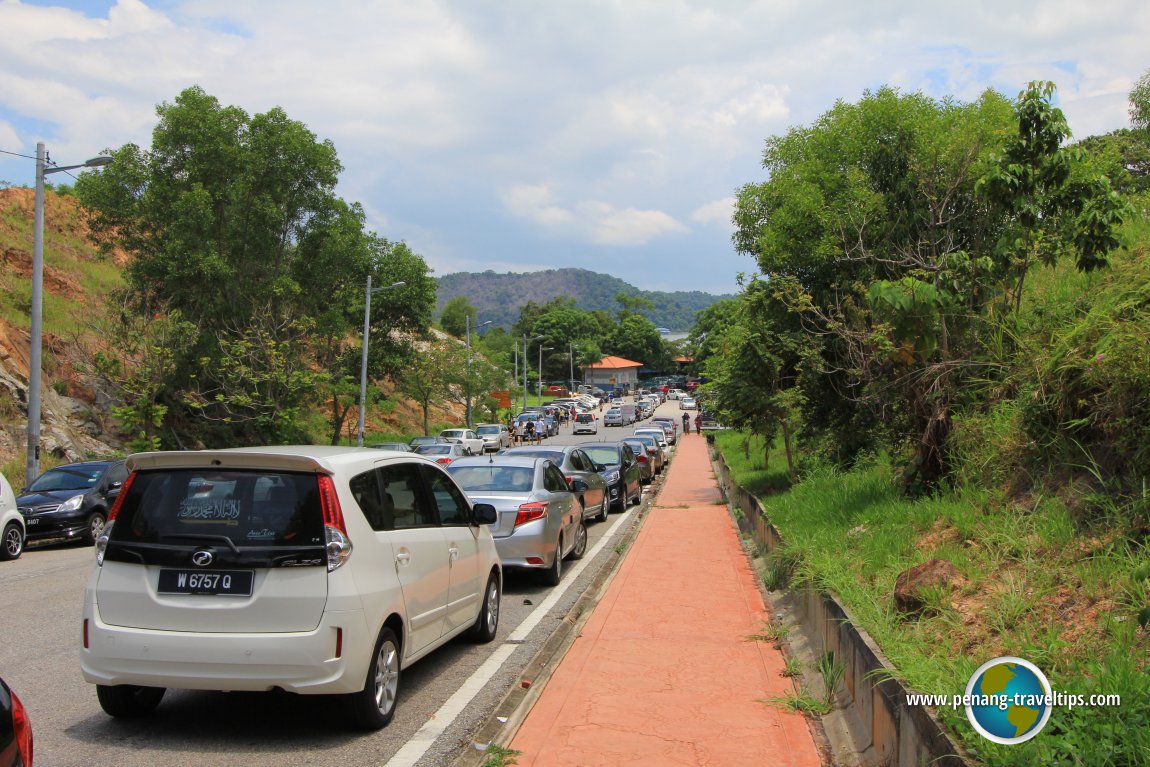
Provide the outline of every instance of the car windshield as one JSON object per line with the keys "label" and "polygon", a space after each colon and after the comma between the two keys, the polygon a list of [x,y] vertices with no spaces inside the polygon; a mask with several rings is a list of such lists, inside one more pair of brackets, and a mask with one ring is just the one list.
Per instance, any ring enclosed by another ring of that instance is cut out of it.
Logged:
{"label": "car windshield", "polygon": [[424,445],[419,448],[418,453],[425,455],[431,455],[450,454],[453,449],[453,445],[444,445],[433,444],[429,445]]}
{"label": "car windshield", "polygon": [[478,426],[475,432],[479,435],[497,434],[501,431],[499,426]]}
{"label": "car windshield", "polygon": [[486,492],[531,492],[533,485],[534,467],[501,466],[497,464],[485,464],[480,466],[457,466],[449,467],[448,471],[465,492],[473,493]]}
{"label": "car windshield", "polygon": [[410,444],[415,446],[424,445],[429,445],[434,444],[438,441],[437,437],[422,436],[424,437],[416,437],[411,440]]}
{"label": "car windshield", "polygon": [[617,407],[611,407],[607,412],[607,414],[619,414],[621,413],[621,409]]}
{"label": "car windshield", "polygon": [[104,470],[104,465],[95,468],[79,467],[59,467],[49,470],[36,479],[29,488],[29,492],[41,492],[83,490],[94,487],[97,483]]}
{"label": "car windshield", "polygon": [[465,434],[464,430],[455,429],[457,430],[446,430],[442,432],[440,436],[447,438],[463,438]]}
{"label": "car windshield", "polygon": [[620,462],[616,448],[608,446],[593,446],[585,445],[581,447],[587,455],[594,461],[601,464],[616,464]]}

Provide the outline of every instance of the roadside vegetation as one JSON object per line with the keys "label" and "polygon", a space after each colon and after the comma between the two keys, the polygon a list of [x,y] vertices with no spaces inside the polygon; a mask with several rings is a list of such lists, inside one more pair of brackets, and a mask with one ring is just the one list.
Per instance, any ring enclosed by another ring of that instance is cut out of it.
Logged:
{"label": "roadside vegetation", "polygon": [[[735,429],[717,434],[716,442],[738,483],[758,495],[785,542],[766,564],[768,587],[810,585],[836,593],[913,690],[960,695],[975,668],[995,656],[1016,655],[1036,663],[1059,692],[1121,695],[1120,708],[1057,708],[1041,735],[1019,746],[997,745],[978,736],[961,710],[938,713],[973,756],[989,765],[1150,765],[1150,225],[1146,194],[1150,77],[1130,95],[1135,128],[1071,145],[1050,84],[1032,84],[1013,102],[990,92],[973,104],[935,102],[882,89],[856,104],[841,103],[816,123],[769,141],[765,157],[771,180],[743,188],[736,213],[736,245],[757,259],[762,274],[746,279],[740,297],[702,312],[692,338],[707,405]],[[954,577],[921,590],[922,608],[910,612],[895,607],[897,576],[932,559],[953,565]]]}

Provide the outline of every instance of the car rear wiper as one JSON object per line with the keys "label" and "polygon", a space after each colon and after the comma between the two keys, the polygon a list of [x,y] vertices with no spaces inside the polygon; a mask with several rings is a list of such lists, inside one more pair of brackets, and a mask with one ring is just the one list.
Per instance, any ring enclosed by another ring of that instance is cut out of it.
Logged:
{"label": "car rear wiper", "polygon": [[178,533],[163,535],[161,537],[167,539],[208,540],[221,541],[225,542],[234,553],[239,554],[240,551],[231,538],[225,535],[201,534],[185,534]]}

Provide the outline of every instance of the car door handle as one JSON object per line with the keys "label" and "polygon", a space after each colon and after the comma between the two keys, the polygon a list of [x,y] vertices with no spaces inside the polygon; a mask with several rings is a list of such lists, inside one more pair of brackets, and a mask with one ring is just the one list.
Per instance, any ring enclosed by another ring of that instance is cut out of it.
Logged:
{"label": "car door handle", "polygon": [[458,560],[460,551],[457,546],[451,545],[453,546],[449,546],[449,557],[451,561]]}
{"label": "car door handle", "polygon": [[395,559],[398,566],[406,566],[410,561],[410,554],[407,550],[402,550],[396,554]]}

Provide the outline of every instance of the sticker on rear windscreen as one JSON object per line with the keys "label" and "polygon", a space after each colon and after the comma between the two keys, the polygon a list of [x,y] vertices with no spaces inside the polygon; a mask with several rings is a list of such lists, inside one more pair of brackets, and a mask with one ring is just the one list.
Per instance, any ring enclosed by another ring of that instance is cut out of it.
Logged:
{"label": "sticker on rear windscreen", "polygon": [[210,498],[200,499],[184,499],[180,502],[177,517],[180,521],[195,522],[213,522],[237,525],[241,514],[241,501],[234,499],[214,499]]}

